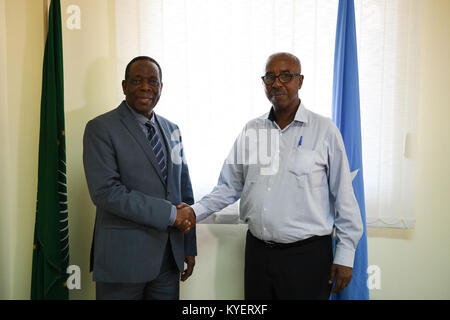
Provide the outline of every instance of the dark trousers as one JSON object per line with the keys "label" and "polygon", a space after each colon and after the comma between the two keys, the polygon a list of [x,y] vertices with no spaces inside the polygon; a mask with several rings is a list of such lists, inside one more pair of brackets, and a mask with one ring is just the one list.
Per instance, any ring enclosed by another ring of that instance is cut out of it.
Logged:
{"label": "dark trousers", "polygon": [[96,282],[96,299],[99,300],[179,300],[179,288],[180,274],[173,256],[169,240],[167,244],[162,262],[161,269],[158,277],[149,282],[143,283],[112,283]]}
{"label": "dark trousers", "polygon": [[331,236],[317,236],[291,244],[267,244],[263,241],[256,238],[248,230],[246,239],[245,258],[245,266],[244,283],[246,300],[273,300],[277,299],[288,300],[297,300],[301,299],[312,300],[324,300],[329,299],[332,286],[328,284],[333,257]]}

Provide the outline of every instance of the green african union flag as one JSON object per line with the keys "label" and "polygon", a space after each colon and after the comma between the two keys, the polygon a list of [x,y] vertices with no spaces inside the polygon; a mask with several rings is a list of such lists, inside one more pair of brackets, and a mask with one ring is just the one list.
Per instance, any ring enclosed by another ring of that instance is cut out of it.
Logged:
{"label": "green african union flag", "polygon": [[63,64],[62,35],[60,0],[52,0],[49,9],[48,31],[44,54],[41,102],[41,110],[39,144],[38,183],[37,194],[36,217],[34,235],[31,293],[31,299],[68,299],[68,291],[66,283],[67,276],[66,271],[69,260],[69,247],[68,216],[66,174],[65,145]]}

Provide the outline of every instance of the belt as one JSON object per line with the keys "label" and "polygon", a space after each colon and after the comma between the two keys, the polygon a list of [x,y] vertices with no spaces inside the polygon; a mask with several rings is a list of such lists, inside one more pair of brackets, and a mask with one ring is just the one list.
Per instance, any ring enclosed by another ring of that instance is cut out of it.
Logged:
{"label": "belt", "polygon": [[248,231],[249,235],[253,238],[267,247],[272,248],[284,248],[297,247],[301,246],[323,239],[327,239],[327,238],[331,240],[331,235],[319,236],[313,236],[309,238],[290,243],[280,243],[269,241],[262,240],[252,235],[250,231]]}

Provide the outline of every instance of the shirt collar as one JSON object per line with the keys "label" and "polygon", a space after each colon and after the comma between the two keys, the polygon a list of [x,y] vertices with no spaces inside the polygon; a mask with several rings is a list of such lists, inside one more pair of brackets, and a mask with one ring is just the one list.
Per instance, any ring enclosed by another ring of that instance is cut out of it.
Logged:
{"label": "shirt collar", "polygon": [[[302,102],[300,100],[300,104],[295,115],[294,120],[295,121],[306,123],[308,123],[308,119],[307,115],[306,110]],[[275,121],[275,117],[274,110],[273,106],[272,106],[267,118],[269,120],[273,122]]]}
{"label": "shirt collar", "polygon": [[134,109],[130,107],[126,101],[125,102],[127,106],[134,116],[139,123],[143,125],[149,121],[153,124],[155,124],[155,119],[156,115],[153,110],[152,113],[152,115],[150,119],[141,114],[137,113]]}

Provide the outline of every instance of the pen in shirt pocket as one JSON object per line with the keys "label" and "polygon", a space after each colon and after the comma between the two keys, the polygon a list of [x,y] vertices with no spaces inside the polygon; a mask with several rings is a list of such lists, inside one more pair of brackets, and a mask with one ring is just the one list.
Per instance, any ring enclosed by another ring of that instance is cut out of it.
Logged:
{"label": "pen in shirt pocket", "polygon": [[298,146],[299,148],[302,144],[303,135],[302,137],[301,135],[299,142],[298,141]]}

